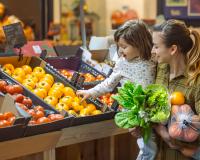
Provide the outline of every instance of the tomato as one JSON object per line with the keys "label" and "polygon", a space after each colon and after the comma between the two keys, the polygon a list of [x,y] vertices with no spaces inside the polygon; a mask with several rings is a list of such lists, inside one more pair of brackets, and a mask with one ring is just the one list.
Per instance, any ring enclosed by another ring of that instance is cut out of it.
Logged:
{"label": "tomato", "polygon": [[7,121],[12,125],[13,125],[16,119],[16,117],[14,115],[13,117],[9,117]]}
{"label": "tomato", "polygon": [[23,104],[29,108],[32,106],[32,100],[30,98],[26,97],[25,97],[22,102],[22,104]]}
{"label": "tomato", "polygon": [[29,120],[29,125],[36,125],[37,123],[37,121],[35,120],[31,120],[30,122]]}
{"label": "tomato", "polygon": [[42,124],[51,122],[52,121],[48,118],[46,117],[42,117],[37,120],[37,124]]}
{"label": "tomato", "polygon": [[33,117],[35,120],[36,115],[35,117],[35,111],[33,109],[29,109],[28,111],[27,109],[27,113]]}
{"label": "tomato", "polygon": [[55,114],[51,114],[47,117],[52,121],[55,121],[56,119]]}
{"label": "tomato", "polygon": [[4,114],[0,113],[0,120],[4,120],[5,118]]}
{"label": "tomato", "polygon": [[26,111],[29,109],[24,105],[25,104],[20,103],[16,103],[19,107]]}
{"label": "tomato", "polygon": [[24,99],[24,95],[20,94],[17,94],[15,97],[15,102],[22,103],[23,99]]}
{"label": "tomato", "polygon": [[3,80],[0,80],[0,91],[5,92],[6,90],[7,82]]}
{"label": "tomato", "polygon": [[4,120],[0,120],[0,128],[2,128],[10,126],[10,123],[8,121]]}
{"label": "tomato", "polygon": [[32,73],[32,68],[28,65],[23,65],[21,68],[24,70],[25,74],[28,74]]}
{"label": "tomato", "polygon": [[40,111],[44,112],[44,108],[41,106],[38,106],[34,107],[35,112],[36,111]]}
{"label": "tomato", "polygon": [[35,118],[37,119],[45,116],[44,113],[45,112],[40,111],[36,111],[35,114]]}
{"label": "tomato", "polygon": [[23,88],[19,85],[15,84],[14,86],[13,84],[13,87],[15,91],[15,93],[19,93],[17,94],[23,93]]}
{"label": "tomato", "polygon": [[76,95],[73,89],[69,87],[64,87],[62,90],[65,96],[68,96],[75,97]]}
{"label": "tomato", "polygon": [[5,111],[4,116],[6,120],[11,117],[16,116],[11,112],[6,112]]}
{"label": "tomato", "polygon": [[15,93],[14,87],[12,85],[8,85],[7,87],[6,85],[6,92],[12,95]]}
{"label": "tomato", "polygon": [[55,114],[55,118],[56,120],[60,120],[64,119],[64,116],[60,114]]}

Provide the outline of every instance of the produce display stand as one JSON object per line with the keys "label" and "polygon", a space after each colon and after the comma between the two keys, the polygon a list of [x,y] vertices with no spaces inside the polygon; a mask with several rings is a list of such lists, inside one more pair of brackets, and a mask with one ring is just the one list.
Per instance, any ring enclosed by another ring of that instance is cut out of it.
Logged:
{"label": "produce display stand", "polygon": [[[126,130],[117,128],[113,121],[114,120],[108,120],[106,121],[98,122],[94,123],[77,126],[67,128],[60,131],[43,134],[38,135],[30,137],[27,137],[9,141],[1,142],[0,143],[0,159],[2,160],[6,159],[19,160],[25,159],[26,160],[55,160],[55,150],[60,147],[67,146],[74,144],[77,144],[83,142],[89,141],[121,134],[129,132]],[[35,155],[30,155],[33,154],[36,153]]]}

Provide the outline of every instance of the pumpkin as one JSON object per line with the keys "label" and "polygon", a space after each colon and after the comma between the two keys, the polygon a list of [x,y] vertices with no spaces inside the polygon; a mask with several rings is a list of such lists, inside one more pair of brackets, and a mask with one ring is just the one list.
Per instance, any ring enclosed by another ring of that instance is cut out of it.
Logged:
{"label": "pumpkin", "polygon": [[185,126],[184,119],[194,127],[199,128],[198,123],[199,125],[200,120],[199,116],[195,115],[190,106],[186,104],[182,104],[184,105],[173,105],[171,111],[171,120],[168,129],[169,134],[171,138],[180,140],[186,142],[192,142],[196,140],[198,138],[199,134],[199,133],[186,124]]}

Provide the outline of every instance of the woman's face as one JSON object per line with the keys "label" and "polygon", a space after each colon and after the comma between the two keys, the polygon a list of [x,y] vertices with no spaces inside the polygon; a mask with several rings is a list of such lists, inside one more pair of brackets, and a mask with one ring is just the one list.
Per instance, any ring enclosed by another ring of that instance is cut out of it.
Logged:
{"label": "woman's face", "polygon": [[129,61],[137,57],[139,57],[140,53],[139,55],[139,51],[138,48],[134,47],[126,42],[123,38],[120,38],[118,43],[119,51],[120,56],[122,56],[128,61]]}
{"label": "woman's face", "polygon": [[158,62],[159,63],[169,63],[172,57],[171,56],[171,49],[166,47],[163,40],[162,35],[162,33],[160,32],[153,32],[153,36],[152,34],[153,39],[153,43],[152,54],[155,54],[155,58]]}

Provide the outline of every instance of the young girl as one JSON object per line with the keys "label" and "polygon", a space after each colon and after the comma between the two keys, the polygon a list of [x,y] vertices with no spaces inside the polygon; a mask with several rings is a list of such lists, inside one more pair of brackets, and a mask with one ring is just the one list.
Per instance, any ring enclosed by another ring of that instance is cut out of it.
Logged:
{"label": "young girl", "polygon": [[[156,58],[159,64],[158,67],[156,79],[156,83],[160,83],[166,85],[169,89],[170,92],[178,91],[182,92],[185,96],[186,101],[185,103],[190,105],[195,113],[200,116],[200,36],[197,31],[188,29],[185,24],[179,21],[174,20],[170,20],[157,27],[153,33],[153,41],[154,45],[152,51],[152,52],[156,54]],[[159,125],[155,127],[157,131],[166,142],[170,143],[175,142],[173,146],[177,148],[181,153],[188,157],[191,157],[197,160],[200,160],[200,154],[199,141],[192,144],[193,148],[186,147],[190,143],[181,143],[178,141],[173,140],[169,137],[168,130],[165,126]]]}
{"label": "young girl", "polygon": [[[156,66],[154,62],[151,61],[152,37],[146,26],[142,21],[138,20],[134,21],[135,20],[130,20],[120,27],[114,34],[114,38],[118,46],[118,50],[120,57],[118,62],[117,62],[112,74],[104,81],[93,88],[88,90],[81,90],[77,91],[77,94],[83,96],[83,99],[91,97],[95,98],[109,92],[112,92],[114,88],[118,85],[119,81],[122,85],[127,79],[135,83],[140,84],[144,87],[149,84],[154,83]],[[144,156],[149,160],[154,160],[154,155],[152,158],[147,155],[151,155],[147,152],[151,152],[151,147],[142,152],[143,148],[143,139],[137,140],[142,142],[139,146],[141,151],[140,152],[139,157]]]}

